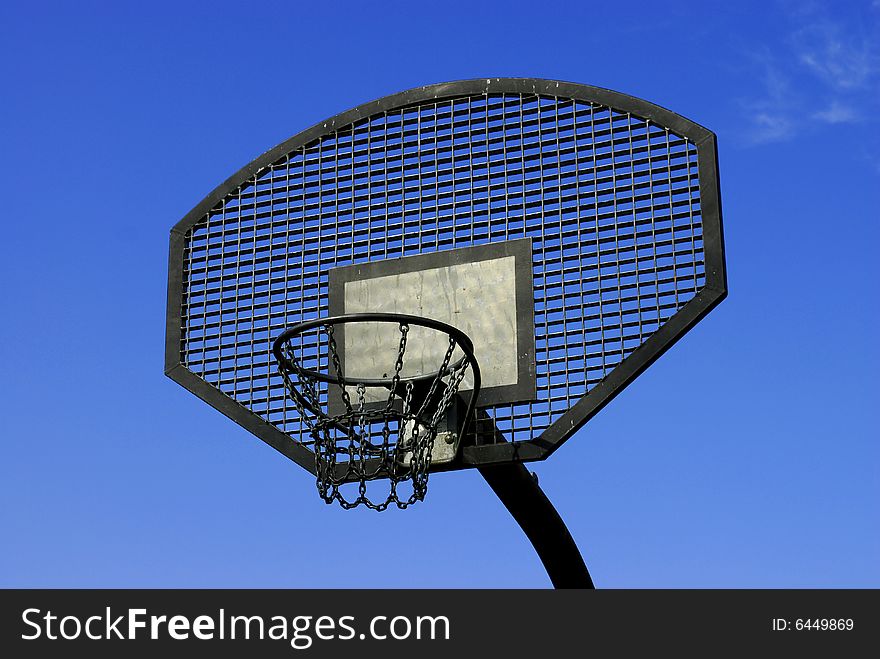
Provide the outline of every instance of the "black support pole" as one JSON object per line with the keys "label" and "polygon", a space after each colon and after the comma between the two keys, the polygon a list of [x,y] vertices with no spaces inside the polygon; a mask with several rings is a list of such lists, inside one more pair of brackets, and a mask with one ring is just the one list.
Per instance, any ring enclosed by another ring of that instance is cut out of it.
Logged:
{"label": "black support pole", "polygon": [[590,574],[575,542],[559,514],[528,469],[521,462],[501,465],[479,467],[480,473],[525,533],[535,549],[547,572],[554,587],[558,589],[594,589]]}

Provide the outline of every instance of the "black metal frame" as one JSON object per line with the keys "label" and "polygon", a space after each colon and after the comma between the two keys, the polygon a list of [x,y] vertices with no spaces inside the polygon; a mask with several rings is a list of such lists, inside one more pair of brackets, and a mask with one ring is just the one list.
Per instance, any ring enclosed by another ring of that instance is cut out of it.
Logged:
{"label": "black metal frame", "polygon": [[540,487],[535,476],[521,463],[480,466],[478,471],[527,536],[545,568],[555,589],[593,589],[594,585],[591,576],[577,545],[555,507]]}
{"label": "black metal frame", "polygon": [[562,97],[603,105],[655,122],[690,140],[697,147],[705,269],[705,284],[698,293],[580,400],[550,426],[537,439],[465,447],[457,468],[546,459],[550,455],[727,296],[727,289],[715,134],[707,129],[675,113],[647,101],[614,91],[573,83],[531,79],[492,78],[437,84],[406,91],[364,104],[315,125],[271,149],[241,169],[205,197],[171,230],[166,328],[165,374],[277,450],[313,473],[315,468],[312,452],[222,392],[189,371],[180,361],[182,269],[186,233],[231,192],[287,154],[338,128],[381,112],[435,100],[494,93],[529,93]]}

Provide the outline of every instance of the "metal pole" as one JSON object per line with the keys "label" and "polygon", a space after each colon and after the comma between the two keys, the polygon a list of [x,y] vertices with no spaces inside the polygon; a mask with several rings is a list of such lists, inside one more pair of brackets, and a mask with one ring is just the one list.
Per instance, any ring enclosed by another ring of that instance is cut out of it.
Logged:
{"label": "metal pole", "polygon": [[528,537],[544,566],[554,587],[558,589],[593,589],[594,585],[588,570],[575,542],[558,512],[538,484],[536,479],[521,462],[501,465],[479,467],[480,473]]}

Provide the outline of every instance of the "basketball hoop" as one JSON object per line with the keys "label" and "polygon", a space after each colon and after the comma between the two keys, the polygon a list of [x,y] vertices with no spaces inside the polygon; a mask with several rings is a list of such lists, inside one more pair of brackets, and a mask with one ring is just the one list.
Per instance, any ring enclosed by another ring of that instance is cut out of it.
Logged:
{"label": "basketball hoop", "polygon": [[[444,442],[456,452],[468,421],[472,416],[480,385],[480,372],[469,337],[451,325],[418,316],[386,313],[360,313],[324,318],[301,323],[284,331],[274,342],[273,351],[287,390],[313,439],[319,495],[327,504],[337,501],[347,510],[361,504],[382,512],[393,502],[400,509],[424,499],[436,441]],[[396,353],[390,354],[380,377],[366,377],[362,374],[346,374],[337,343],[337,328],[349,324],[376,324],[397,325]],[[445,351],[436,370],[425,373],[406,374],[406,353],[408,336],[412,326],[424,327],[446,337]],[[463,418],[451,413],[460,387],[469,368],[473,383]],[[367,482],[386,478],[390,484],[388,494],[374,501],[368,493]],[[326,371],[306,368],[303,361],[317,359],[326,345]],[[357,483],[357,496],[350,498],[340,489],[347,483]],[[403,484],[409,484],[411,492],[400,491]],[[462,357],[452,361],[458,347]]]}
{"label": "basketball hoop", "polygon": [[402,509],[425,497],[428,473],[477,469],[523,529],[557,587],[586,587],[593,584],[574,539],[524,464],[547,459],[726,297],[727,285],[715,135],[704,127],[652,103],[607,89],[551,80],[488,77],[421,87],[362,104],[302,131],[251,162],[206,196],[171,230],[165,351],[165,374],[315,476],[323,501],[384,510],[393,503]]}

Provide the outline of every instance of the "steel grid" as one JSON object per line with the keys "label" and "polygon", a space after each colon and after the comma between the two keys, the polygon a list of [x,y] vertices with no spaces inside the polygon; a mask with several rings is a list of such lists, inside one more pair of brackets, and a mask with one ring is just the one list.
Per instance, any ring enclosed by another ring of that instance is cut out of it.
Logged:
{"label": "steel grid", "polygon": [[[485,92],[391,108],[331,129],[261,168],[190,225],[184,236],[178,358],[185,368],[305,447],[311,442],[287,395],[270,350],[274,338],[289,325],[328,315],[328,268],[524,237],[532,237],[538,401],[483,408],[509,442],[534,441],[699,293],[706,283],[698,147],[690,138],[644,117],[600,103],[537,93]],[[326,357],[314,333],[303,346],[308,368],[326,368]],[[481,432],[479,442],[495,442],[494,432]]]}

